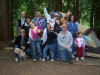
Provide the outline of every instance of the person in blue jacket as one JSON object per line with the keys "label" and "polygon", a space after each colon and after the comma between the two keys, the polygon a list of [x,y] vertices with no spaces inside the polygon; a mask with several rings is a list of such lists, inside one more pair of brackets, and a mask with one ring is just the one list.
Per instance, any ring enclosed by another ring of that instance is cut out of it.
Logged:
{"label": "person in blue jacket", "polygon": [[[70,33],[71,31],[71,33],[73,37],[72,52],[73,53],[74,53],[74,40],[75,38],[74,33],[77,32],[78,32],[78,23],[77,23],[74,15],[71,15],[69,21],[67,21],[66,26],[67,24],[67,29]],[[75,58],[73,54],[72,54],[72,58]]]}

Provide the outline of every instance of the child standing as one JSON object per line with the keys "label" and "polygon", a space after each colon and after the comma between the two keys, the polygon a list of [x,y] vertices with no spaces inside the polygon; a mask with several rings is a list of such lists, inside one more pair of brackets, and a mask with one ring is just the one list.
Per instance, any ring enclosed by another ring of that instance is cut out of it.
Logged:
{"label": "child standing", "polygon": [[83,53],[83,48],[85,48],[85,41],[82,37],[82,32],[79,32],[79,34],[78,38],[75,39],[75,43],[77,47],[77,51],[76,58],[77,56],[76,60],[78,61],[79,59],[79,52],[81,56],[81,60],[84,60]]}

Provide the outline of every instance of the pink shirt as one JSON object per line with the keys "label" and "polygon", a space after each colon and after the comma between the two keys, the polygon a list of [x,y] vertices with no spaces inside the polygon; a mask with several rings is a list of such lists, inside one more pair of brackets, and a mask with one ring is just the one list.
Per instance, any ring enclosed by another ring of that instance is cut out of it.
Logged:
{"label": "pink shirt", "polygon": [[[32,38],[37,38],[37,33],[35,31],[31,29]],[[37,24],[37,31],[38,29],[41,30],[41,29],[39,21]]]}

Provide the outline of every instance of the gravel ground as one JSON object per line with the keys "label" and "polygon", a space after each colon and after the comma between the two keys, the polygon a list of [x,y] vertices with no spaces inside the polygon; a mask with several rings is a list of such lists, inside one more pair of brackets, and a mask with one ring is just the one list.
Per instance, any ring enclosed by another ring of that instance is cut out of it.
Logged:
{"label": "gravel ground", "polygon": [[85,61],[81,61],[75,62],[77,61],[73,60],[74,64],[70,64],[66,62],[64,62],[56,61],[52,62],[49,60],[45,62],[40,61],[34,62],[33,62],[31,58],[24,60],[26,61],[15,62],[14,59],[13,55],[13,51],[7,50],[0,50],[0,75],[100,75],[100,59],[90,58],[86,58],[86,60]]}

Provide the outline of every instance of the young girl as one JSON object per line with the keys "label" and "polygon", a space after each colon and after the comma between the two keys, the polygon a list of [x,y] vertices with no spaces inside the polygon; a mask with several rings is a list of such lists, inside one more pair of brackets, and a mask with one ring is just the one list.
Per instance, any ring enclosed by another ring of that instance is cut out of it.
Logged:
{"label": "young girl", "polygon": [[77,47],[77,51],[76,58],[77,62],[79,59],[79,52],[81,56],[81,60],[84,60],[83,52],[83,48],[85,48],[85,41],[82,37],[82,32],[79,32],[79,34],[78,38],[75,39],[75,43]]}

